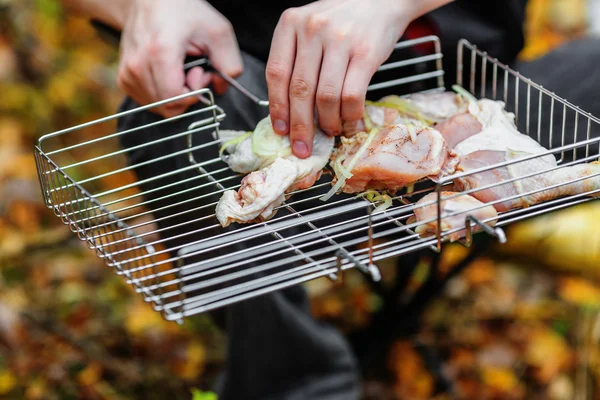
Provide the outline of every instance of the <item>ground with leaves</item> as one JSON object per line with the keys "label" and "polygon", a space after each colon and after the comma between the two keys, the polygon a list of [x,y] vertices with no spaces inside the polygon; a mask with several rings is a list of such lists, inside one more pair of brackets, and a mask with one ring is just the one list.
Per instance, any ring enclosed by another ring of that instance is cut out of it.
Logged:
{"label": "ground with leaves", "polygon": [[[182,326],[163,321],[153,310],[43,206],[31,149],[40,135],[113,113],[122,97],[115,85],[117,50],[100,39],[85,19],[67,18],[54,0],[0,0],[0,215],[0,397],[8,399],[175,399],[213,400],[215,396],[208,392],[225,359],[224,336],[206,316],[194,317]],[[479,258],[458,275],[425,311],[422,327],[417,335],[397,337],[382,362],[386,378],[365,380],[365,397],[374,399],[481,398],[534,398],[571,399],[584,390],[595,393],[600,371],[596,315],[600,300],[595,269],[598,253],[591,251],[598,244],[591,222],[599,211],[596,205],[581,207],[539,222],[520,226],[510,233],[519,246],[507,246],[492,257]],[[382,302],[359,275],[350,273],[343,287],[332,287],[326,280],[309,283],[315,317],[330,321],[349,334],[370,324]],[[558,38],[548,33],[546,16],[532,12],[536,22],[526,55],[533,57],[568,37],[568,31]],[[445,250],[439,266],[443,274],[454,259],[464,256],[464,248],[452,245]],[[568,235],[548,234],[547,227],[567,221],[578,221]],[[409,289],[416,289],[427,274],[429,264],[423,263],[411,279]],[[579,32],[577,14],[570,19],[569,32]],[[392,274],[395,268],[382,265],[383,274]],[[588,252],[570,252],[576,243]]]}

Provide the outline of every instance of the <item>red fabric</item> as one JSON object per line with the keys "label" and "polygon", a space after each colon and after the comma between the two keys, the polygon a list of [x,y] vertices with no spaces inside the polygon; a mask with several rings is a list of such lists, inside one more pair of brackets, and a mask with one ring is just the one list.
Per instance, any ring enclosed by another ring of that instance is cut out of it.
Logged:
{"label": "red fabric", "polygon": [[[439,36],[438,31],[435,25],[429,18],[425,17],[420,17],[410,23],[406,30],[404,35],[407,40],[415,39],[430,35],[434,35]],[[423,43],[416,46],[415,47],[416,50],[424,54],[431,54],[435,52],[434,44],[431,42]]]}

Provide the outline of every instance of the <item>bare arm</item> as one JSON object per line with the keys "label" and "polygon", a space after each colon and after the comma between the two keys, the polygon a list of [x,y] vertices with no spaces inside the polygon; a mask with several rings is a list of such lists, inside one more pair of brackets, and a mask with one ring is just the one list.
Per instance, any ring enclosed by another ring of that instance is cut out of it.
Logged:
{"label": "bare arm", "polygon": [[130,6],[132,2],[131,0],[60,0],[63,6],[64,7],[72,12],[92,18],[104,23],[117,30],[122,30],[125,24]]}

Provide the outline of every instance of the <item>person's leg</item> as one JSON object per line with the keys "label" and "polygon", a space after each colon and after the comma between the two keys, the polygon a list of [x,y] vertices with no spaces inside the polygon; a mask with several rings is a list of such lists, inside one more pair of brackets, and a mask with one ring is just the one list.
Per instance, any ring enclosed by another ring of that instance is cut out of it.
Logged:
{"label": "person's leg", "polygon": [[[344,337],[332,327],[320,323],[311,316],[307,294],[302,286],[297,286],[267,294],[228,306],[213,315],[223,318],[228,341],[228,355],[223,376],[219,383],[217,390],[220,399],[359,399],[360,381],[356,361]],[[199,185],[206,184],[206,180],[193,180],[197,170],[189,170],[173,176],[155,179],[165,172],[178,170],[189,165],[187,154],[183,154],[150,165],[137,167],[135,171],[139,181],[155,180],[141,185],[142,191],[149,192],[146,198],[151,201],[154,216],[158,221],[162,236],[174,256],[177,249],[186,244],[203,238],[202,233],[189,236],[189,232],[215,223],[215,219],[205,220],[190,226],[189,220],[215,213],[211,207],[188,212],[204,201],[214,201],[214,185],[198,189]],[[216,103],[228,114],[220,125],[221,129],[252,130],[257,122],[269,112],[266,108],[258,106],[231,87],[226,94],[215,98]],[[262,98],[267,97],[264,81],[264,64],[244,54],[245,71],[238,81]],[[186,148],[186,137],[129,152],[130,165],[150,160],[164,154],[173,154]],[[126,135],[123,139],[123,147],[128,148],[185,130],[191,121],[184,119],[180,123],[170,124],[167,132],[164,126],[147,129],[137,135]],[[145,112],[122,118],[118,129],[123,130],[161,120],[156,115]],[[199,161],[213,159],[216,155],[214,146],[194,152],[195,159]],[[163,185],[191,178],[189,183],[159,190]],[[194,137],[194,145],[211,140],[207,135]],[[127,110],[137,106],[128,98],[120,109]],[[206,195],[205,200],[189,202],[200,195]],[[190,191],[173,197],[174,193]],[[177,208],[172,205],[182,202]]]}

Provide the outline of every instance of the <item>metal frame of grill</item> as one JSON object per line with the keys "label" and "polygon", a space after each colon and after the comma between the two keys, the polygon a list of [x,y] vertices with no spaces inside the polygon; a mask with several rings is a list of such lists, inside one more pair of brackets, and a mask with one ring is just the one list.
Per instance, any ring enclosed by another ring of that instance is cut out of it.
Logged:
{"label": "metal frame of grill", "polygon": [[[357,268],[370,279],[379,280],[378,261],[426,248],[439,252],[453,231],[440,231],[432,237],[421,237],[414,232],[418,223],[410,223],[418,200],[427,193],[437,191],[437,227],[441,226],[440,202],[447,199],[441,193],[460,173],[436,183],[424,180],[394,196],[392,207],[380,212],[373,212],[377,205],[352,195],[337,195],[325,203],[318,199],[331,188],[331,174],[325,174],[310,188],[292,193],[271,220],[223,229],[214,216],[214,208],[223,190],[238,189],[242,176],[230,170],[219,154],[219,126],[227,117],[208,88],[113,115],[42,136],[34,150],[44,202],[66,225],[167,320],[182,323],[185,318],[287,287],[323,277],[342,282],[345,269]],[[515,113],[520,130],[542,143],[558,159],[558,167],[597,160],[600,153],[600,139],[593,136],[600,120],[533,82],[465,40],[457,45],[457,83],[474,94],[504,101],[508,110]],[[376,73],[388,76],[369,85],[369,94],[385,89],[401,93],[403,87],[420,87],[421,91],[444,90],[444,73],[439,39],[435,35],[397,43],[395,51],[429,43],[435,47],[433,54],[386,62]],[[501,213],[494,227],[470,215],[466,216],[466,236],[461,242],[469,247],[474,231],[484,231],[505,242],[502,226],[530,217],[591,200],[594,191]],[[188,96],[199,96],[203,105],[178,116],[123,130],[115,130],[118,119]],[[126,160],[127,154],[145,147],[165,145],[174,140],[184,140],[186,145],[173,152],[158,154],[152,159],[132,163]],[[148,168],[184,156],[188,163],[143,181],[132,179],[134,168]],[[147,129],[164,129],[165,135],[136,146],[124,148],[118,142],[126,135],[143,135]],[[269,105],[232,79],[232,86],[261,106]],[[198,151],[214,153],[214,158],[198,158]],[[208,64],[205,59],[188,64],[186,68]],[[503,163],[473,171],[468,174],[511,164]],[[574,132],[566,132],[567,121],[574,121]],[[170,132],[170,125],[187,128]],[[142,190],[144,184],[157,184]],[[403,68],[413,72],[402,75]],[[527,157],[510,163],[528,161]],[[114,170],[109,165],[121,165]]]}

